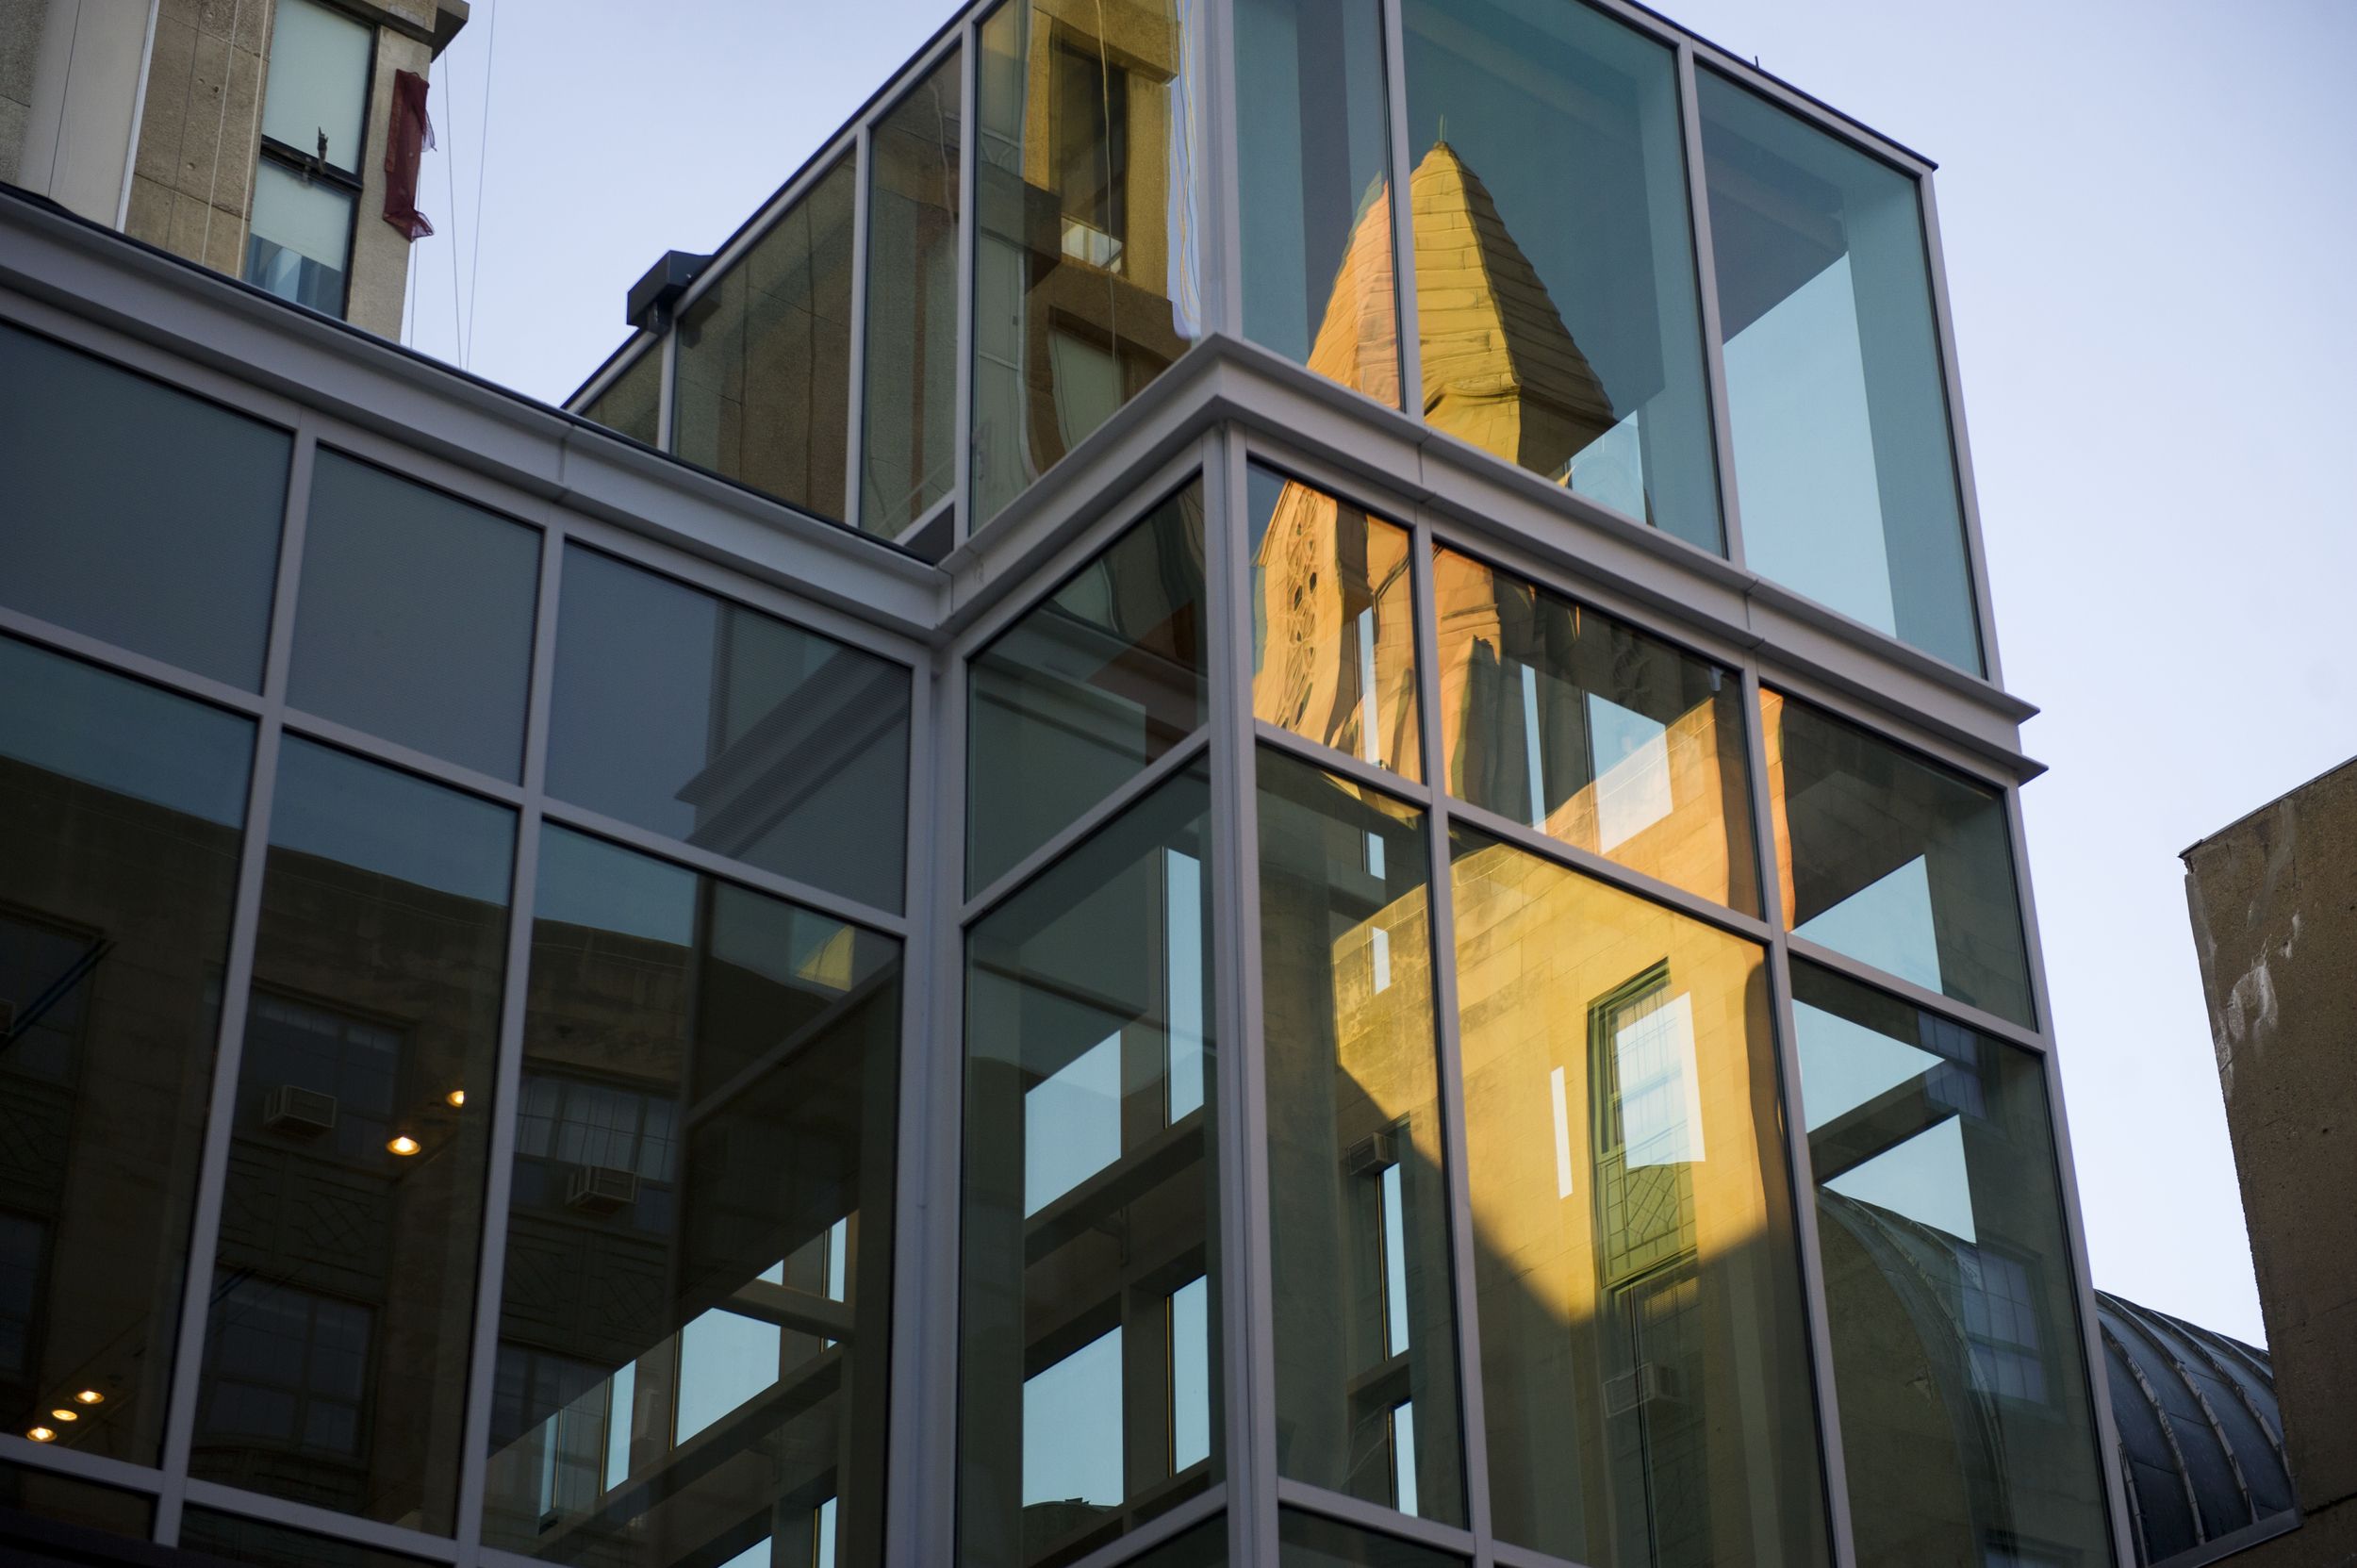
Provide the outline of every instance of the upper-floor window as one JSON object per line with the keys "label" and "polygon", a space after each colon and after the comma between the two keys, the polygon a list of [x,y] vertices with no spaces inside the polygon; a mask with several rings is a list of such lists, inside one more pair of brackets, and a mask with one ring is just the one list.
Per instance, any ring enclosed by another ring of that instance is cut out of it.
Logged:
{"label": "upper-floor window", "polygon": [[371,27],[311,0],[279,0],[273,25],[244,274],[246,281],[306,306],[338,317],[344,315],[354,212],[359,195],[374,38]]}

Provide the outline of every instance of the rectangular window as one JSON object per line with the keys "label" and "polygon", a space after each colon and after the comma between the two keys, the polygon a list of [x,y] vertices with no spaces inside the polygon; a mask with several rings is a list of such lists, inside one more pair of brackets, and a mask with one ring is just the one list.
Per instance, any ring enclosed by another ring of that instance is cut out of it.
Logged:
{"label": "rectangular window", "polygon": [[0,1155],[0,1430],[140,1465],[159,1462],[179,1304],[217,1025],[255,734],[253,722],[10,639],[0,639],[0,1099],[7,1137]]}
{"label": "rectangular window", "polygon": [[1824,1562],[1828,1554],[1799,1263],[1763,949],[1506,844],[1460,829],[1451,849],[1457,969],[1493,1527],[1507,1542],[1605,1568],[1713,1562]]}
{"label": "rectangular window", "polygon": [[972,927],[966,941],[965,1113],[960,1442],[960,1560],[974,1568],[1069,1562],[1210,1487],[1222,1473],[1216,1104],[1207,875],[1209,785],[1200,764],[1162,784]]}
{"label": "rectangular window", "polygon": [[1443,752],[1452,795],[1627,867],[1752,915],[1759,910],[1739,676],[1471,557],[1436,547],[1433,562]]}
{"label": "rectangular window", "polygon": [[1895,1568],[1934,1560],[1975,1560],[1986,1542],[2030,1539],[2086,1563],[2108,1560],[2110,1531],[2041,1060],[1798,959],[1793,962],[1794,1017],[1854,1527],[1862,1568]]}
{"label": "rectangular window", "polygon": [[874,127],[870,181],[861,527],[897,536],[917,522],[950,488],[954,480],[959,190],[961,175],[963,54],[955,50]]}
{"label": "rectangular window", "polygon": [[261,134],[345,174],[356,176],[361,173],[370,69],[374,42],[373,28],[341,12],[309,0],[276,0],[272,36]]}
{"label": "rectangular window", "polygon": [[260,125],[261,139],[243,275],[246,281],[294,303],[340,319],[346,310],[354,209],[362,190],[370,85],[373,67],[374,28],[314,0],[277,0],[272,27],[269,69]]}
{"label": "rectangular window", "polygon": [[1201,334],[1196,177],[1199,24],[1194,0],[1156,0],[1101,16],[1033,0],[1009,0],[981,23],[978,103],[978,217],[974,309],[973,480],[977,523],[983,523],[1154,379]]}
{"label": "rectangular window", "polygon": [[155,1499],[145,1494],[84,1481],[41,1469],[0,1462],[0,1508],[58,1522],[145,1542],[152,1535]]}
{"label": "rectangular window", "polygon": [[344,311],[355,195],[323,179],[314,180],[268,157],[257,163],[255,190],[244,272],[244,280],[282,298],[328,315],[341,317]]}
{"label": "rectangular window", "polygon": [[1263,1030],[1266,1045],[1278,1474],[1446,1524],[1465,1524],[1448,1207],[1434,1029],[1428,857],[1425,814],[1267,749],[1258,754]]}
{"label": "rectangular window", "polygon": [[183,1512],[179,1540],[181,1548],[262,1568],[429,1568],[423,1560],[361,1546],[357,1543],[190,1504]]}
{"label": "rectangular window", "polygon": [[896,942],[552,825],[543,829],[485,1525],[486,1543],[556,1561],[669,1568],[691,1543],[717,1560],[807,1564],[812,1543],[833,1533],[842,1548],[823,1563],[873,1564],[880,1557],[900,970]]}
{"label": "rectangular window", "polygon": [[847,515],[846,475],[851,343],[852,229],[856,191],[854,160],[848,156],[827,172],[686,310],[679,323],[672,449],[676,455],[821,517],[839,520]]}

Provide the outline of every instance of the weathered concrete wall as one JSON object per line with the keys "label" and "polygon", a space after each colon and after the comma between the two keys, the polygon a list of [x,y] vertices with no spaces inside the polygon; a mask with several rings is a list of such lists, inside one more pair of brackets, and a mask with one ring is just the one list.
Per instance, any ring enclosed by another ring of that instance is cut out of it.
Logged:
{"label": "weathered concrete wall", "polygon": [[158,10],[125,233],[233,276],[242,273],[272,6],[263,0],[164,0]]}
{"label": "weathered concrete wall", "polygon": [[46,0],[0,0],[0,182],[24,185],[19,167],[31,110],[37,55],[47,9]]}
{"label": "weathered concrete wall", "polygon": [[[423,75],[431,69],[429,45],[382,26],[377,31],[374,75],[368,112],[367,146],[361,168],[364,183],[354,231],[346,317],[351,322],[387,338],[400,338],[411,245],[406,237],[383,221],[387,183],[385,161],[392,115],[392,95],[396,71],[405,70]],[[431,220],[449,233],[449,214],[435,214]]]}
{"label": "weathered concrete wall", "polygon": [[2289,1464],[2306,1521],[2301,1529],[2235,1558],[2257,1568],[2357,1564],[2357,763],[2352,761],[2186,850],[2189,907],[2284,1425]]}

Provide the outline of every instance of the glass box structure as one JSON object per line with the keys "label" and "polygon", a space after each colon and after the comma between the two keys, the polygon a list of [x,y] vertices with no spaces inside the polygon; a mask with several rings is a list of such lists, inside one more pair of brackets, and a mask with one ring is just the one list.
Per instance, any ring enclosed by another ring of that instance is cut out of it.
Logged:
{"label": "glass box structure", "polygon": [[2000,683],[1925,161],[1641,10],[1605,0],[1002,0],[958,17],[560,411],[531,403],[34,205],[0,200],[0,1503],[79,1531],[264,1563],[620,1568],[1335,1564],[2058,1568],[2131,1560],[2020,834],[2021,702]]}

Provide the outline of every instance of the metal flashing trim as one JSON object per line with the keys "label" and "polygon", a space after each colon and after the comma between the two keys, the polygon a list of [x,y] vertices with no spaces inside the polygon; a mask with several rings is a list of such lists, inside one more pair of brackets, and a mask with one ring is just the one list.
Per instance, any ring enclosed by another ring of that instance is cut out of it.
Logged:
{"label": "metal flashing trim", "polygon": [[162,1492],[166,1480],[161,1471],[71,1448],[38,1443],[13,1433],[0,1433],[0,1461],[153,1495]]}
{"label": "metal flashing trim", "polygon": [[454,1562],[459,1553],[454,1539],[428,1535],[372,1520],[191,1477],[187,1483],[187,1500],[213,1510],[338,1538],[404,1556],[438,1562]]}
{"label": "metal flashing trim", "polygon": [[1979,1032],[2044,1056],[2053,1048],[2045,1033],[1989,1014],[1971,1004],[1932,990],[1788,931],[1783,939],[1792,957],[1803,960],[1888,995],[1920,1011],[1935,1013]]}

